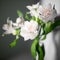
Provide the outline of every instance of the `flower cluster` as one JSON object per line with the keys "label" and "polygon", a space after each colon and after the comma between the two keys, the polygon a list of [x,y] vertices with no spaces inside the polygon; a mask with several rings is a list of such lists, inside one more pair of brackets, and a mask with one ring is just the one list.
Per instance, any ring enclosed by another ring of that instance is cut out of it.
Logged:
{"label": "flower cluster", "polygon": [[23,27],[21,27],[21,30],[20,35],[24,37],[25,40],[31,39],[32,41],[38,34],[38,30],[39,32],[38,27],[38,23],[36,21],[30,20],[32,21],[25,21]]}
{"label": "flower cluster", "polygon": [[56,9],[55,8],[55,4],[52,8],[52,5],[50,4],[44,6],[39,4],[39,3],[36,4],[31,6],[27,6],[27,7],[30,11],[29,14],[30,12],[31,16],[34,16],[44,21],[44,22],[48,22],[50,19],[50,21],[54,20],[54,19],[57,15]]}
{"label": "flower cluster", "polygon": [[11,34],[16,35],[17,34],[16,31],[18,28],[20,31],[20,33],[19,33],[23,38],[24,36],[24,40],[27,40],[32,39],[33,40],[38,34],[38,30],[39,32],[38,27],[38,23],[37,22],[33,20],[29,21],[23,21],[25,20],[21,17],[19,17],[17,18],[15,24],[11,19],[10,21],[8,17],[7,22],[7,24],[4,24],[3,29],[5,30],[4,34]]}
{"label": "flower cluster", "polygon": [[[38,34],[39,33],[39,29],[38,22],[37,21],[32,19],[29,21],[24,21],[24,18],[22,17],[18,17],[16,20],[16,22],[13,22],[11,19],[10,21],[8,17],[7,20],[7,24],[4,24],[3,29],[4,30],[5,30],[4,34],[11,34],[16,35],[16,29],[20,29],[20,35],[25,38],[24,39],[24,40],[28,40],[31,39],[31,40],[35,39],[35,38]],[[36,17],[34,18],[38,18],[44,22],[53,21],[56,16],[57,16],[57,14],[56,10],[54,6],[53,5],[53,8],[51,4],[46,5],[48,6],[43,6],[38,3],[36,4],[35,4],[31,6],[25,6],[30,10],[29,13],[30,15]]]}
{"label": "flower cluster", "polygon": [[5,30],[4,34],[11,34],[16,35],[16,29],[18,29],[22,27],[24,22],[24,19],[21,17],[19,17],[17,18],[15,24],[11,19],[10,21],[8,17],[7,20],[7,24],[4,24],[2,28],[4,29],[2,30]]}
{"label": "flower cluster", "polygon": [[[49,32],[53,30],[54,26],[54,23],[55,25],[56,27],[56,24],[54,22],[54,18],[57,16],[57,12],[55,8],[55,5],[53,6],[50,4],[43,6],[45,5],[40,5],[39,2],[36,4],[34,4],[30,6],[25,6],[27,7],[29,11],[26,13],[28,13],[25,21],[24,17],[23,19],[23,15],[19,10],[18,12],[18,16],[19,16],[16,20],[16,22],[14,22],[8,18],[7,19],[7,23],[3,25],[2,29],[3,27],[3,31],[4,30],[6,31],[2,34],[11,34],[16,36],[15,42],[14,40],[10,45],[11,46],[15,46],[16,42],[16,40],[20,37],[18,36],[22,36],[23,37],[25,41],[30,40],[34,40],[33,45],[32,43],[31,51],[34,58],[36,57],[36,51],[39,57],[39,59],[43,60],[43,56],[44,56],[43,52],[44,52],[42,48],[40,46],[41,45],[43,47],[42,43],[43,44],[42,40],[43,41],[46,37],[46,36]],[[40,52],[42,55],[41,59],[40,57]],[[39,46],[39,41],[40,43],[40,44]],[[29,16],[30,14],[30,18]]]}

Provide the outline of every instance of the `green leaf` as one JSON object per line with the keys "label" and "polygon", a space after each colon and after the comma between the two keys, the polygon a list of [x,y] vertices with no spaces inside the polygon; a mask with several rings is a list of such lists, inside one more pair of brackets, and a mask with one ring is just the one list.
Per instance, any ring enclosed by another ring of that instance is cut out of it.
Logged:
{"label": "green leaf", "polygon": [[44,56],[43,51],[41,47],[39,47],[39,49],[40,53],[39,54],[38,52],[39,56],[38,60],[44,60]]}
{"label": "green leaf", "polygon": [[45,50],[44,45],[41,46],[43,53],[43,58],[45,55]]}
{"label": "green leaf", "polygon": [[14,41],[9,44],[9,48],[10,46],[11,48],[16,46],[17,40],[16,38]]}
{"label": "green leaf", "polygon": [[51,31],[52,27],[52,22],[47,22],[45,25],[44,29],[45,33],[46,34]]}
{"label": "green leaf", "polygon": [[33,17],[30,19],[35,21],[36,20],[35,16],[31,16]]}
{"label": "green leaf", "polygon": [[26,12],[25,17],[28,21],[29,19],[28,12]]}
{"label": "green leaf", "polygon": [[21,11],[19,10],[17,10],[17,13],[19,17],[22,17],[23,15]]}
{"label": "green leaf", "polygon": [[39,43],[37,46],[38,58],[38,60],[44,60],[45,53],[44,46],[45,45],[39,46]]}
{"label": "green leaf", "polygon": [[37,37],[33,42],[31,48],[31,53],[34,59],[36,58],[36,54],[37,50],[36,52],[36,47],[38,43],[38,42],[39,41]]}
{"label": "green leaf", "polygon": [[46,39],[46,35],[42,35],[42,39],[40,40],[45,40]]}
{"label": "green leaf", "polygon": [[40,26],[43,26],[45,24],[41,19],[37,18],[37,21]]}
{"label": "green leaf", "polygon": [[16,29],[16,35],[20,35],[20,29]]}
{"label": "green leaf", "polygon": [[60,26],[60,20],[57,20],[53,23],[49,22],[45,25],[44,30],[44,34],[47,34],[53,30],[57,27]]}

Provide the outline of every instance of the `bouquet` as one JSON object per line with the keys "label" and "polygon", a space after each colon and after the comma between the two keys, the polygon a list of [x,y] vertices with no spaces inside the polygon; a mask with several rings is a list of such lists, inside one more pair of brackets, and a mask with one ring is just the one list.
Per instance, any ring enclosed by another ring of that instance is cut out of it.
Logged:
{"label": "bouquet", "polygon": [[24,41],[31,40],[33,40],[31,47],[31,53],[34,59],[37,60],[44,60],[45,53],[44,42],[45,38],[46,40],[46,35],[56,28],[58,26],[60,26],[60,20],[58,20],[54,21],[55,17],[57,16],[57,12],[55,8],[55,4],[53,7],[49,2],[49,4],[44,6],[45,5],[40,5],[39,1],[37,4],[34,4],[30,6],[31,5],[26,6],[29,11],[27,12],[26,12],[25,16],[23,15],[21,11],[17,10],[18,18],[17,17],[16,22],[14,22],[11,20],[10,20],[9,16],[7,19],[7,23],[3,25],[2,29],[3,27],[3,31],[4,29],[5,31],[2,36],[6,35],[7,34],[11,34],[17,37],[16,38],[16,39],[12,41],[9,45],[11,47],[12,47],[16,46],[17,40],[19,40],[20,37],[23,37],[24,39]]}

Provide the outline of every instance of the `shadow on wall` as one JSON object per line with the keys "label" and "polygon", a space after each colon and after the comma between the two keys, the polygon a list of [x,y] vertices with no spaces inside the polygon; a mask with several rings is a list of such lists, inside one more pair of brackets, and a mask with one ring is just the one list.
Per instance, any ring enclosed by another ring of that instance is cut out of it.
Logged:
{"label": "shadow on wall", "polygon": [[[60,26],[56,27],[56,28],[53,32],[53,38],[56,50],[56,60],[60,60]],[[60,15],[56,17],[55,21],[58,20],[60,20]]]}

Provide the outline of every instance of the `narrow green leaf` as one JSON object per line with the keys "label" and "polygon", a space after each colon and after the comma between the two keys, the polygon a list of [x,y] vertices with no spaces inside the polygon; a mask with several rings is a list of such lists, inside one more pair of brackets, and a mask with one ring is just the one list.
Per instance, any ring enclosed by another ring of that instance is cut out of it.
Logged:
{"label": "narrow green leaf", "polygon": [[22,17],[23,15],[21,11],[19,10],[17,10],[17,13],[19,17]]}
{"label": "narrow green leaf", "polygon": [[44,30],[44,34],[47,34],[53,30],[57,27],[60,26],[60,20],[57,20],[53,23],[47,23],[47,25],[45,25]]}
{"label": "narrow green leaf", "polygon": [[46,34],[51,31],[52,27],[52,22],[47,22],[45,25],[44,29],[45,33]]}
{"label": "narrow green leaf", "polygon": [[29,20],[31,19],[29,16],[29,12],[26,12],[25,17],[28,21]]}
{"label": "narrow green leaf", "polygon": [[41,46],[43,53],[43,58],[45,55],[45,50],[44,45]]}
{"label": "narrow green leaf", "polygon": [[46,39],[46,35],[43,35],[42,38],[42,40],[45,40]]}
{"label": "narrow green leaf", "polygon": [[45,52],[43,44],[40,48],[39,44],[38,43],[37,48],[38,56],[38,60],[44,60]]}
{"label": "narrow green leaf", "polygon": [[41,19],[37,18],[37,21],[40,26],[43,26],[45,24]]}
{"label": "narrow green leaf", "polygon": [[30,19],[35,21],[36,19],[36,17],[35,16],[31,16],[33,17]]}
{"label": "narrow green leaf", "polygon": [[20,35],[20,29],[16,29],[16,35]]}
{"label": "narrow green leaf", "polygon": [[10,46],[11,48],[16,46],[17,40],[16,38],[14,41],[9,44],[9,48]]}
{"label": "narrow green leaf", "polygon": [[37,37],[33,42],[31,48],[31,53],[34,59],[36,58],[36,47],[38,43],[38,42],[39,41]]}
{"label": "narrow green leaf", "polygon": [[38,56],[38,60],[43,60],[44,59],[43,54],[42,48],[40,46],[39,49],[40,53],[38,53],[39,57]]}

